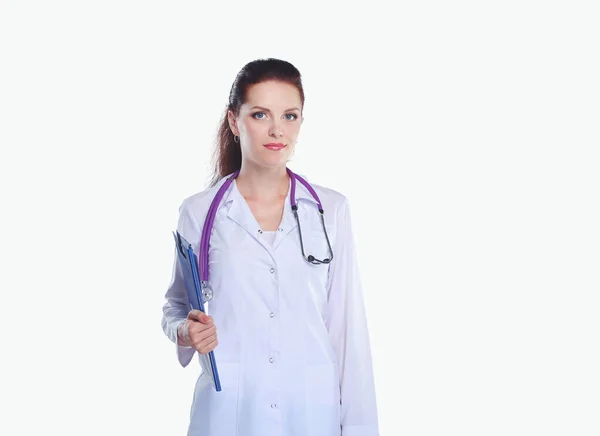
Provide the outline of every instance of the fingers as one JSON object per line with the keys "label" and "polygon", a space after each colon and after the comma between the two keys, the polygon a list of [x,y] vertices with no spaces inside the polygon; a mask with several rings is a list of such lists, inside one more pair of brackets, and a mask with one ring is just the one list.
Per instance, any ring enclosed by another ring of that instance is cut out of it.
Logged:
{"label": "fingers", "polygon": [[210,324],[214,323],[213,318],[205,313],[199,310],[195,309],[192,309],[188,314],[187,318],[191,320],[199,322],[203,324]]}
{"label": "fingers", "polygon": [[217,333],[217,329],[211,317],[210,324],[204,324],[193,319],[187,321],[188,327],[189,343],[199,352],[204,354],[213,350],[218,344]]}
{"label": "fingers", "polygon": [[192,339],[198,342],[212,335],[216,335],[217,330],[215,325],[209,326],[197,323],[194,323],[189,330],[189,334]]}
{"label": "fingers", "polygon": [[200,353],[205,354],[215,349],[218,344],[217,331],[213,318],[200,310],[194,309],[188,312],[186,325],[187,325],[186,333],[189,338],[189,343]]}
{"label": "fingers", "polygon": [[218,345],[218,341],[216,332],[216,328],[217,327],[213,326],[209,328],[192,336],[192,344],[196,350],[203,354],[207,353],[211,351]]}
{"label": "fingers", "polygon": [[202,341],[195,347],[200,353],[204,354],[209,353],[209,352],[214,350],[218,344],[218,340],[215,335],[212,335]]}

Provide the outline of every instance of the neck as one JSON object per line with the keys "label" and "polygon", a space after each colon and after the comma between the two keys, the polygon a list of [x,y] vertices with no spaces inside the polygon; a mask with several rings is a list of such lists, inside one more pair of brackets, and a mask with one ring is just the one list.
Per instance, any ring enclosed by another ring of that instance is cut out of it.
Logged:
{"label": "neck", "polygon": [[289,187],[289,176],[284,165],[272,168],[259,167],[243,162],[239,174],[236,178],[236,182],[239,192],[246,198],[268,201],[278,199],[287,195]]}

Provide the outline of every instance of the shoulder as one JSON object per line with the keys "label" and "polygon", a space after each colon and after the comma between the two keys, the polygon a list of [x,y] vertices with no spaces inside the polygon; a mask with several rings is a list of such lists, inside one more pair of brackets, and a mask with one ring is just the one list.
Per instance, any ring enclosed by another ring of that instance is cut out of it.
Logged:
{"label": "shoulder", "polygon": [[224,177],[215,185],[204,189],[189,196],[184,198],[181,203],[179,209],[180,214],[189,216],[197,220],[201,217],[205,216],[214,198],[222,184],[226,181],[226,177]]}
{"label": "shoulder", "polygon": [[343,229],[348,228],[348,224],[351,220],[350,215],[350,211],[349,198],[341,191],[325,185],[313,181],[302,174],[298,174],[308,182],[319,198],[324,211],[324,216],[327,226],[333,229],[336,234]]}
{"label": "shoulder", "polygon": [[348,202],[348,198],[344,194],[337,190],[331,188],[316,184],[311,184],[311,185],[320,198],[323,208],[329,211],[338,211],[345,207]]}
{"label": "shoulder", "polygon": [[184,238],[191,243],[197,252],[201,233],[210,206],[220,186],[218,182],[216,186],[210,187],[184,198],[180,204],[179,209],[179,217],[177,223],[177,229]]}
{"label": "shoulder", "polygon": [[182,200],[180,207],[180,213],[186,212],[195,215],[200,212],[208,210],[210,206],[211,202],[215,195],[217,191],[218,187],[210,187],[187,197]]}
{"label": "shoulder", "polygon": [[338,190],[332,188],[312,181],[311,179],[302,174],[298,174],[308,182],[317,194],[326,213],[332,211],[330,212],[338,211],[346,207],[348,203],[348,197],[343,193]]}
{"label": "shoulder", "polygon": [[334,252],[343,248],[344,241],[351,237],[352,231],[350,205],[348,196],[344,193],[337,189],[314,182],[300,174],[311,186],[318,196],[323,207],[325,223],[331,242]]}

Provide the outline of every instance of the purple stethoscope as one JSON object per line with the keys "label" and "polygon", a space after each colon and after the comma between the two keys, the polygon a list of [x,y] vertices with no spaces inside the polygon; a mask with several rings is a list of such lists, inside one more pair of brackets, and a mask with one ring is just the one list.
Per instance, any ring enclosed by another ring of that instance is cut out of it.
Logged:
{"label": "purple stethoscope", "polygon": [[[333,258],[333,253],[325,226],[323,207],[317,194],[307,181],[286,168],[287,172],[290,177],[291,185],[290,201],[292,210],[297,221],[302,255],[305,260],[312,264],[329,264]],[[304,249],[300,224],[297,211],[298,207],[295,198],[296,180],[300,181],[308,190],[316,201],[318,205],[318,209],[330,256],[322,260],[316,258],[312,255],[306,256]],[[208,258],[210,237],[218,207],[225,193],[228,189],[233,181],[238,175],[240,171],[238,170],[230,176],[220,188],[214,198],[210,206],[203,228],[199,250],[199,260],[200,278],[202,289],[202,294],[205,301],[212,299],[212,291],[208,285],[209,267],[209,262]]]}

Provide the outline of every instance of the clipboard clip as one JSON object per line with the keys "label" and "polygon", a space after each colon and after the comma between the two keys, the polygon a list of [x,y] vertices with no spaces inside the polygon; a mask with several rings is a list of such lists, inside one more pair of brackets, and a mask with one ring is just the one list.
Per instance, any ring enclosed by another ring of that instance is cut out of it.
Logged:
{"label": "clipboard clip", "polygon": [[181,236],[179,233],[179,232],[174,231],[173,233],[175,240],[177,250],[185,257],[187,258],[187,255],[184,249],[182,239],[181,241]]}

